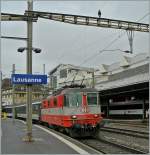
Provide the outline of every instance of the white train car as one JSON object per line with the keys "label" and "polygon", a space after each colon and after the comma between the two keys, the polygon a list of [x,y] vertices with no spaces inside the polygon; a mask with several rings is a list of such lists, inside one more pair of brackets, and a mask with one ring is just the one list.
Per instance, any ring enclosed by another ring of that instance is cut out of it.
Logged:
{"label": "white train car", "polygon": [[143,114],[143,110],[141,109],[127,109],[123,110],[111,110],[109,111],[109,115],[142,115]]}

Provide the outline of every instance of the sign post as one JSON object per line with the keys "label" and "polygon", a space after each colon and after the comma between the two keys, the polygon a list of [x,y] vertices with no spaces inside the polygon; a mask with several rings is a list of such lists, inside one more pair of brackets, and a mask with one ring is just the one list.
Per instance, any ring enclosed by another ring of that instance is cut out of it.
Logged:
{"label": "sign post", "polygon": [[27,96],[27,110],[26,108],[27,116],[27,137],[25,137],[24,141],[28,141],[29,142],[33,141],[32,134],[32,98],[31,89],[33,84],[47,84],[47,75],[41,75],[25,74],[12,74],[11,78],[12,84],[26,84],[28,89]]}
{"label": "sign post", "polygon": [[[24,140],[31,142],[32,140],[33,142],[32,137],[32,85],[28,84],[27,87],[27,106],[26,110],[27,114],[27,139]],[[27,74],[32,74],[32,27],[33,29],[32,16],[31,18],[29,14],[28,16],[27,25],[27,39],[28,37],[27,42]],[[28,0],[28,11],[33,11],[33,0]]]}
{"label": "sign post", "polygon": [[[15,123],[15,85],[13,83],[12,88],[12,97],[13,107],[12,112],[13,110],[13,123]],[[15,64],[13,64],[12,69],[12,74],[15,74]]]}

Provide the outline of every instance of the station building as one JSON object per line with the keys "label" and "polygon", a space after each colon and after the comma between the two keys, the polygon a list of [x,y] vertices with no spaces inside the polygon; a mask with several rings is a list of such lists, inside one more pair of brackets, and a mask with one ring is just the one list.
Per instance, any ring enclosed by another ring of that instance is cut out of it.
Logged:
{"label": "station building", "polygon": [[92,88],[93,83],[92,76],[93,78],[94,69],[92,68],[82,67],[69,64],[59,64],[59,65],[54,68],[54,69],[49,72],[50,82],[50,88],[54,89],[58,89],[66,85],[74,84],[85,85],[90,88],[91,86]]}
{"label": "station building", "polygon": [[133,57],[123,57],[123,60],[119,62],[109,65],[101,65],[100,70],[100,75],[106,77],[104,78],[98,78],[96,84],[96,88],[99,90],[100,94],[100,100],[102,107],[102,111],[107,118],[139,118],[144,119],[148,117],[149,113],[149,55],[145,53],[142,53],[137,55]]}
{"label": "station building", "polygon": [[114,63],[110,65],[105,64],[101,64],[98,69],[75,66],[70,64],[61,64],[57,66],[49,72],[50,80],[50,87],[53,89],[58,89],[65,85],[74,84],[72,83],[78,84],[82,84],[87,85],[85,86],[89,88],[94,87],[98,89],[99,93],[101,106],[101,110],[106,118],[117,118],[144,119],[149,117],[149,55],[146,53],[142,53],[132,57],[128,57],[124,56],[121,61]]}

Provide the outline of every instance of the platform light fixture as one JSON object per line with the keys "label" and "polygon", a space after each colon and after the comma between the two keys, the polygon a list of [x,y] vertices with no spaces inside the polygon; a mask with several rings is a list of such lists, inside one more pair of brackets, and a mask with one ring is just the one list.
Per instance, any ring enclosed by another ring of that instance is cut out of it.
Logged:
{"label": "platform light fixture", "polygon": [[[22,47],[18,48],[18,50],[17,51],[22,53],[25,50],[27,50],[27,74],[32,74],[32,51],[34,51],[36,53],[41,53],[41,49],[39,48],[33,48],[32,45],[32,23],[29,22],[28,25],[28,35],[31,35],[28,37],[29,39],[27,46],[28,47]],[[32,137],[32,93],[31,95],[32,89],[32,85],[27,85],[27,133],[26,137],[23,138],[24,141],[30,142],[34,141]],[[33,4],[32,1],[31,3]]]}
{"label": "platform light fixture", "polygon": [[[41,49],[39,48],[32,48],[32,50],[36,53],[41,53]],[[19,47],[17,51],[22,53],[25,49],[26,50],[28,49],[25,47],[20,47],[20,49]]]}

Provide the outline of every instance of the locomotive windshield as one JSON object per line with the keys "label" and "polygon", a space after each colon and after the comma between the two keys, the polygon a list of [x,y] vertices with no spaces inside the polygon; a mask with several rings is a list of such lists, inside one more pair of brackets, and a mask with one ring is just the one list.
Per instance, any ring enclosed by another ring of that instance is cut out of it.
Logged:
{"label": "locomotive windshield", "polygon": [[82,97],[81,93],[77,92],[75,93],[70,93],[65,95],[65,104],[64,102],[65,106],[72,106],[70,107],[75,106],[80,106],[82,103]]}
{"label": "locomotive windshield", "polygon": [[[79,92],[73,92],[75,93],[70,93],[65,95],[64,101],[64,105],[67,106],[73,107],[77,107],[82,105],[82,99],[83,93]],[[84,93],[86,96],[86,101],[88,105],[97,105],[98,101],[97,100],[97,93],[93,93],[87,92],[89,93]]]}
{"label": "locomotive windshield", "polygon": [[87,101],[88,105],[97,105],[97,93],[87,93]]}
{"label": "locomotive windshield", "polygon": [[82,97],[80,93],[72,93],[74,94],[69,94],[69,100],[70,106],[80,106],[82,103]]}

